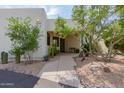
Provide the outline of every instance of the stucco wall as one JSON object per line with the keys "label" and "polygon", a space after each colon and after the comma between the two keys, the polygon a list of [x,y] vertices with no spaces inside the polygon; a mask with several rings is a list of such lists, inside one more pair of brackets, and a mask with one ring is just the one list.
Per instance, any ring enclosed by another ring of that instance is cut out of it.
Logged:
{"label": "stucco wall", "polygon": [[[40,8],[19,8],[15,9],[0,9],[0,55],[2,51],[10,52],[8,51],[10,51],[12,46],[11,47],[11,42],[8,37],[8,36],[4,35],[8,32],[7,27],[8,23],[7,18],[14,17],[18,17],[22,18],[29,17],[32,19],[32,23],[33,25],[36,24],[36,20],[39,19],[41,23],[40,29],[41,27],[41,29],[39,41],[39,47],[37,51],[33,53],[32,52],[33,59],[41,59],[45,54],[46,56],[48,52],[47,39],[47,31],[54,31],[55,29],[55,23],[56,19],[47,19],[47,16],[44,9]],[[66,45],[66,50],[67,50],[71,47],[79,48],[79,46],[78,46],[80,42],[80,41],[79,38],[71,37],[72,38],[68,38],[68,41],[67,39],[65,43]],[[67,19],[67,24],[71,27],[75,27],[75,25],[71,19]],[[9,54],[9,58],[14,56]],[[79,42],[77,42],[78,40]],[[1,54],[0,56],[1,58]]]}
{"label": "stucco wall", "polygon": [[80,36],[70,36],[66,38],[65,41],[65,51],[68,52],[69,52],[69,48],[75,48],[79,49],[80,47]]}
{"label": "stucco wall", "polygon": [[[33,25],[36,24],[36,19],[42,20],[41,21],[41,33],[40,31],[41,37],[39,39],[39,46],[38,51],[33,54],[33,57],[37,59],[42,57],[43,56],[47,54],[47,36],[46,21],[46,15],[44,10],[39,8],[29,8],[31,9],[25,8],[26,9],[20,8],[22,9],[0,9],[0,54],[1,52],[1,51],[5,51],[7,52],[11,50],[11,42],[7,36],[5,35],[8,31],[7,28],[8,23],[7,18],[12,17],[19,17],[23,18],[26,17],[30,17],[32,19],[32,23]],[[10,54],[9,57],[12,57]]]}

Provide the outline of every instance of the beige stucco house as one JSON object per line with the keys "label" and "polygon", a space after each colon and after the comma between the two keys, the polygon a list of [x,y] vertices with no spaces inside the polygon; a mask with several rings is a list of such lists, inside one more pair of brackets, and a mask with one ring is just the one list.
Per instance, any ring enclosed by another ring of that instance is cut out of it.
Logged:
{"label": "beige stucco house", "polygon": [[[26,17],[30,17],[32,20],[32,24],[34,24],[38,23],[40,28],[41,28],[41,32],[40,33],[41,35],[39,39],[39,46],[38,50],[32,53],[33,60],[34,59],[40,59],[44,56],[48,54],[48,48],[51,44],[52,40],[56,40],[57,41],[57,45],[60,49],[61,52],[70,52],[70,49],[73,48],[79,49],[80,47],[80,36],[71,36],[64,39],[59,37],[60,36],[57,36],[54,30],[55,28],[55,19],[47,19],[47,16],[45,10],[42,8],[15,8],[13,9],[0,9],[0,54],[3,51],[9,52],[11,49],[12,48],[10,39],[5,35],[7,32],[8,31],[7,28],[8,23],[7,18],[12,17],[22,17],[20,18]],[[72,27],[75,26],[71,19],[68,19],[66,20],[68,25]],[[10,53],[9,55],[9,59],[11,59],[13,57]]]}

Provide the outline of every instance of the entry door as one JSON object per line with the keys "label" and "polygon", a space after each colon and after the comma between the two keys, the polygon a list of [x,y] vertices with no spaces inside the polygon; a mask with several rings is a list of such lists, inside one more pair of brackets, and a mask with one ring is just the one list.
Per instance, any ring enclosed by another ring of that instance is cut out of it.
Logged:
{"label": "entry door", "polygon": [[65,39],[60,38],[60,52],[65,52]]}

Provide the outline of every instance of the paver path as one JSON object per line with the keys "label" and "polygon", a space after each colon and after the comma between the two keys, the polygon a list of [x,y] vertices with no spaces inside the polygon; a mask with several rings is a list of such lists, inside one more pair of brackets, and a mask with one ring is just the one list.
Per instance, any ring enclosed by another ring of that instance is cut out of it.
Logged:
{"label": "paver path", "polygon": [[65,86],[61,86],[61,84],[68,85],[65,87],[81,87],[80,82],[77,75],[76,74],[75,69],[74,71],[74,67],[76,64],[73,59],[72,56],[73,58],[74,54],[61,54],[61,55],[57,57],[57,59],[53,61],[46,64],[43,68],[39,74],[40,78],[36,85],[33,87],[46,88],[60,88]]}

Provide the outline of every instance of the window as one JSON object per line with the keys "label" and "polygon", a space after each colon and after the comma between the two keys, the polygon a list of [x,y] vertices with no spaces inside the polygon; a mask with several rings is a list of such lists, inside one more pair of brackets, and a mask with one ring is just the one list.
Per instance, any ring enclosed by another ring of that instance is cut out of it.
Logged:
{"label": "window", "polygon": [[50,36],[48,32],[47,35],[47,45],[50,45]]}
{"label": "window", "polygon": [[57,41],[57,45],[59,48],[59,37],[52,37],[54,38],[52,39]]}

